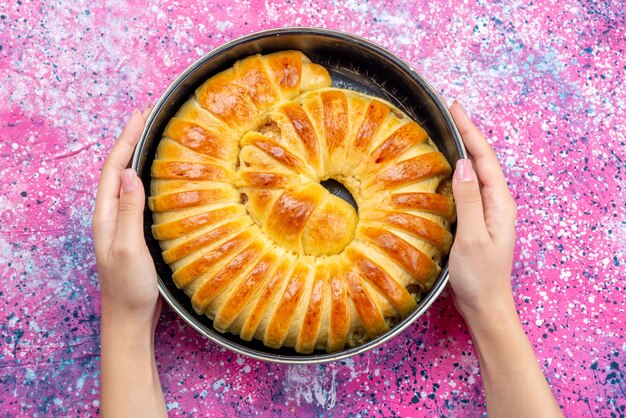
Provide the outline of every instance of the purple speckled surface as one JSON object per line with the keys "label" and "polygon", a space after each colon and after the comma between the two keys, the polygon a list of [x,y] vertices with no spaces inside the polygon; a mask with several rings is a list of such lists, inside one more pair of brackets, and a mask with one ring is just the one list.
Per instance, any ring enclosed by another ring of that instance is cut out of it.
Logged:
{"label": "purple speckled surface", "polygon": [[[99,293],[89,225],[100,167],[131,109],[159,97],[174,77],[198,57],[232,38],[262,29],[294,25],[329,27],[354,33],[387,47],[419,70],[445,98],[459,97],[496,149],[520,209],[513,279],[516,302],[523,324],[558,401],[568,416],[624,416],[626,405],[626,325],[624,321],[626,274],[626,144],[624,123],[626,119],[626,15],[623,1],[488,2],[366,1],[247,1],[198,4],[194,1],[109,1],[35,2],[5,1],[0,8],[0,381],[0,414],[13,416],[96,415],[99,409]],[[405,333],[370,353],[343,362],[305,367],[268,364],[237,356],[204,339],[165,307],[156,336],[157,359],[169,411],[175,415],[250,416],[254,414],[312,416],[325,415],[478,416],[486,410],[476,355],[466,328],[446,291],[425,315]]]}

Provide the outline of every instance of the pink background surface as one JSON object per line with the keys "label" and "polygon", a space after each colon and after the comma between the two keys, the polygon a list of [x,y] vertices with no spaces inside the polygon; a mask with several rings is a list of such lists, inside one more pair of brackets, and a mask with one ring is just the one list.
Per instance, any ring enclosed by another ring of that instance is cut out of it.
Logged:
{"label": "pink background surface", "polygon": [[[93,415],[99,411],[99,290],[89,226],[100,167],[131,110],[159,97],[174,77],[203,54],[233,38],[262,29],[298,25],[334,28],[363,36],[393,51],[421,72],[444,97],[460,99],[496,149],[519,207],[513,283],[520,318],[558,401],[568,416],[624,416],[626,404],[625,282],[626,214],[625,200],[626,40],[624,2],[579,1],[537,2],[516,1],[455,3],[386,1],[251,1],[198,4],[194,1],[22,2],[5,2],[0,8],[0,377],[0,414],[24,416]],[[326,415],[477,416],[486,410],[477,358],[466,328],[445,291],[424,317],[398,337],[370,353],[341,362],[314,366],[272,365],[240,357],[204,339],[165,307],[156,335],[157,357],[168,408],[173,415],[251,416],[257,414],[311,416]]]}

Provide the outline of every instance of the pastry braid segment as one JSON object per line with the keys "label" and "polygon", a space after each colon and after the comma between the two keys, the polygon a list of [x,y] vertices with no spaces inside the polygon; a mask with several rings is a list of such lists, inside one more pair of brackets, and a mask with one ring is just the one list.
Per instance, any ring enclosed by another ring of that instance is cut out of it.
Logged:
{"label": "pastry braid segment", "polygon": [[358,215],[352,206],[342,199],[324,190],[325,197],[310,217],[302,235],[302,252],[307,255],[318,256],[339,254],[353,240],[358,219]]}
{"label": "pastry braid segment", "polygon": [[416,123],[411,121],[403,125],[393,132],[379,145],[373,149],[366,159],[365,173],[360,174],[365,177],[369,177],[370,173],[374,173],[378,171],[413,147],[422,143],[428,140],[428,134]]}
{"label": "pastry braid segment", "polygon": [[202,107],[193,96],[191,99],[184,103],[175,116],[178,119],[191,122],[198,125],[208,132],[213,136],[218,137],[223,140],[227,140],[237,145],[239,138],[238,133],[232,129],[226,124],[211,113]]}
{"label": "pastry braid segment", "polygon": [[[286,137],[293,138],[288,142],[295,142],[300,141],[305,151],[306,160],[315,170],[318,179],[323,171],[323,160],[321,154],[319,141],[314,127],[307,114],[301,106],[294,102],[290,102],[280,107],[277,111],[285,115],[285,119],[279,118],[276,114],[270,115],[270,119],[279,125],[281,133],[281,139]],[[281,121],[289,122],[289,124],[280,124]]]}
{"label": "pastry braid segment", "polygon": [[168,263],[172,264],[202,249],[211,244],[219,243],[222,238],[231,238],[234,234],[239,233],[253,224],[249,218],[243,217],[225,223],[207,232],[186,240],[175,246],[169,247],[166,243],[162,246],[166,249],[163,253],[164,260]]}
{"label": "pastry braid segment", "polygon": [[196,180],[201,180],[225,182],[232,181],[233,177],[233,173],[221,166],[208,164],[181,162],[176,162],[156,160],[152,163],[151,174],[153,178],[177,180],[179,179]]}
{"label": "pastry braid segment", "polygon": [[255,147],[279,164],[292,171],[299,174],[305,174],[311,176],[312,172],[307,164],[297,156],[293,154],[283,146],[270,138],[258,133],[249,133],[242,140],[242,146],[251,145]]}
{"label": "pastry braid segment", "polygon": [[207,190],[217,188],[222,188],[236,191],[237,189],[233,185],[221,182],[190,180],[183,179],[181,180],[159,179],[153,179],[151,187],[152,197],[157,197],[161,195],[170,194],[176,192],[180,192],[198,190]]}
{"label": "pastry braid segment", "polygon": [[390,200],[391,207],[395,209],[405,209],[423,211],[439,215],[451,221],[455,218],[455,209],[453,200],[448,197],[434,193],[416,192],[412,193],[402,193],[392,194]]}
{"label": "pastry braid segment", "polygon": [[311,271],[309,265],[301,260],[298,260],[290,276],[286,287],[280,298],[277,306],[273,314],[265,331],[263,339],[264,344],[269,347],[276,348],[280,347],[287,336],[294,315],[301,297],[308,281],[308,277]]}
{"label": "pastry braid segment", "polygon": [[159,240],[167,240],[180,237],[209,225],[217,223],[227,219],[243,216],[247,213],[241,205],[232,205],[223,207],[180,219],[152,226],[152,232],[155,238]]}
{"label": "pastry braid segment", "polygon": [[256,107],[261,114],[265,112],[280,99],[280,95],[271,80],[266,70],[263,57],[260,55],[255,55],[236,62],[233,68],[235,73],[233,82],[242,86],[245,90],[249,99]]}
{"label": "pastry braid segment", "polygon": [[276,244],[297,253],[302,253],[302,236],[307,225],[309,219],[316,208],[328,193],[323,187],[316,183],[309,183],[297,188],[290,188],[286,189],[274,204],[265,221],[263,228]]}
{"label": "pastry braid segment", "polygon": [[345,145],[348,128],[347,110],[348,104],[345,92],[334,90],[327,90],[320,93],[324,114],[324,128],[327,157],[326,172],[329,177],[335,176],[340,173],[335,169],[340,165],[339,163],[343,158],[345,154]]}
{"label": "pastry braid segment", "polygon": [[300,261],[307,265],[308,272],[304,281],[304,288],[295,308],[295,310],[290,323],[287,334],[282,344],[283,346],[294,347],[296,344],[301,330],[304,324],[304,321],[313,289],[313,284],[316,272],[316,262],[315,258],[306,256],[308,257],[300,257]]}
{"label": "pastry braid segment", "polygon": [[378,211],[373,211],[368,214],[361,214],[361,219],[371,219],[382,225],[386,225],[408,233],[415,237],[427,242],[436,247],[439,252],[447,254],[450,250],[452,243],[452,236],[450,232],[440,224],[419,216],[397,211],[387,211],[382,210]]}
{"label": "pastry braid segment", "polygon": [[430,152],[387,166],[367,180],[363,185],[369,195],[382,190],[392,190],[408,184],[417,182],[424,179],[435,177],[442,178],[451,174],[451,169],[449,164],[443,155],[439,152]]}
{"label": "pastry braid segment", "polygon": [[322,318],[324,302],[328,296],[326,292],[329,273],[326,264],[318,264],[315,271],[313,284],[302,325],[298,334],[295,346],[296,351],[306,354],[310,353],[314,350],[320,329]]}
{"label": "pastry braid segment", "polygon": [[311,62],[304,54],[299,51],[284,51],[263,56],[264,62],[271,79],[278,87],[283,100],[293,100],[299,93],[331,86],[331,81],[330,76],[325,68]]}
{"label": "pastry braid segment", "polygon": [[267,283],[256,298],[250,302],[251,308],[248,312],[240,331],[240,335],[243,340],[249,341],[259,333],[257,331],[265,316],[267,310],[274,297],[283,287],[283,283],[291,271],[295,260],[288,256],[283,258]]}
{"label": "pastry braid segment", "polygon": [[249,130],[257,124],[259,116],[258,110],[248,97],[247,91],[245,87],[238,84],[234,70],[231,68],[212,77],[196,90],[196,98],[199,104],[238,133],[240,134]]}
{"label": "pastry braid segment", "polygon": [[159,144],[156,154],[156,160],[178,162],[192,162],[208,164],[220,164],[215,159],[204,154],[199,153],[185,146],[180,143],[169,138],[164,137]]}
{"label": "pastry braid segment", "polygon": [[261,240],[251,241],[251,243],[237,254],[223,267],[218,272],[207,278],[205,282],[197,289],[192,298],[192,304],[197,313],[203,313],[210,302],[234,280],[242,274],[246,274],[249,266],[260,257],[264,250],[264,244],[266,243]]}
{"label": "pastry braid segment", "polygon": [[355,309],[362,324],[361,326],[366,334],[372,338],[383,333],[390,329],[377,305],[368,292],[363,283],[359,274],[346,268],[344,276],[344,280],[347,286],[348,293],[354,305]]}
{"label": "pastry braid segment", "polygon": [[163,212],[197,206],[209,203],[214,203],[226,201],[233,201],[237,195],[235,190],[228,188],[213,188],[215,189],[191,190],[157,196],[149,198],[148,203],[150,209],[154,212]]}
{"label": "pastry braid segment", "polygon": [[378,289],[379,292],[386,297],[400,315],[401,319],[405,317],[416,307],[416,301],[406,289],[392,277],[388,274],[385,268],[373,260],[366,254],[368,251],[364,249],[360,250],[355,246],[351,246],[346,249],[347,256],[351,263],[358,269],[362,276]]}
{"label": "pastry braid segment", "polygon": [[288,187],[288,186],[297,182],[297,176],[288,174],[281,174],[270,172],[242,172],[239,179],[241,184],[253,188],[266,188],[271,189]]}
{"label": "pastry braid segment", "polygon": [[216,263],[233,254],[241,247],[249,243],[254,237],[254,233],[250,229],[246,229],[235,237],[226,242],[210,252],[204,254],[190,263],[179,269],[173,273],[172,277],[178,287],[183,288],[211,269],[214,268]]}
{"label": "pastry braid segment", "polygon": [[345,286],[344,273],[341,267],[335,262],[331,262],[329,266],[330,302],[330,318],[328,340],[327,339],[326,351],[331,352],[339,351],[345,347],[346,342],[350,325],[350,312],[348,306],[348,294]]}
{"label": "pastry braid segment", "polygon": [[389,106],[374,98],[369,104],[366,110],[365,115],[353,141],[349,154],[355,158],[360,159],[366,155],[372,143],[384,121],[386,120],[390,112]]}
{"label": "pastry braid segment", "polygon": [[169,122],[164,132],[164,136],[171,139],[192,150],[197,152],[227,163],[235,160],[237,156],[238,150],[237,142],[226,137],[219,131],[206,129],[196,123],[174,117]]}
{"label": "pastry braid segment", "polygon": [[237,288],[233,290],[229,297],[217,312],[215,316],[214,324],[215,328],[223,332],[227,331],[233,322],[249,302],[253,296],[261,287],[267,278],[274,272],[279,260],[276,252],[272,249],[264,254],[251,271],[247,274],[242,282]]}
{"label": "pastry braid segment", "polygon": [[401,238],[383,228],[367,226],[361,226],[358,232],[358,236],[362,236],[389,256],[388,257],[396,262],[406,270],[415,279],[417,284],[425,288],[440,271],[439,266],[428,256]]}

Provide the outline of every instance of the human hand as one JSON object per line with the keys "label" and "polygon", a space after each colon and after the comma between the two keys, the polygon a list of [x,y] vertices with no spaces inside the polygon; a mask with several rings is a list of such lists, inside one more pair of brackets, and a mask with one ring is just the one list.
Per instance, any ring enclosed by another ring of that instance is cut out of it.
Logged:
{"label": "human hand", "polygon": [[456,100],[449,109],[460,132],[470,157],[476,168],[475,172],[469,159],[458,160],[452,182],[454,196],[457,208],[457,230],[455,240],[450,253],[449,264],[450,283],[453,288],[455,305],[470,327],[474,318],[481,320],[484,314],[493,317],[501,313],[515,312],[511,286],[511,270],[514,244],[517,207],[512,197],[494,151],[484,137],[469,118],[460,104]]}
{"label": "human hand", "polygon": [[100,368],[100,400],[102,416],[167,416],[166,408],[157,370],[154,348],[154,335],[161,308],[155,268],[143,235],[143,215],[145,200],[143,185],[133,169],[126,168],[130,160],[148,115],[151,110],[150,104],[141,113],[136,109],[113,147],[102,168],[92,223],[95,251],[101,286],[102,304]]}
{"label": "human hand", "polygon": [[562,417],[562,413],[552,394],[518,318],[512,296],[511,273],[517,210],[494,151],[467,115],[459,103],[455,102],[449,109],[460,132],[467,150],[476,167],[474,171],[470,160],[458,160],[452,183],[457,210],[457,231],[449,260],[450,283],[454,293],[454,302],[468,326],[477,351],[486,398],[488,416],[545,417]]}
{"label": "human hand", "polygon": [[97,195],[92,227],[96,257],[101,287],[103,320],[119,319],[123,321],[130,320],[155,326],[159,316],[161,304],[157,287],[157,277],[153,261],[146,245],[143,233],[143,213],[145,201],[145,195],[142,183],[133,169],[127,167],[139,138],[147,117],[152,108],[149,104],[142,112],[135,110],[113,147],[102,169]]}

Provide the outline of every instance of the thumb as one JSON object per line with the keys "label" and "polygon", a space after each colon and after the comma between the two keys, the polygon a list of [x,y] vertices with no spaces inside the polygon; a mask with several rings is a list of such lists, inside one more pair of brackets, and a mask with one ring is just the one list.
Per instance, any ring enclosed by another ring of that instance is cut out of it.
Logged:
{"label": "thumb", "polygon": [[472,238],[478,238],[487,234],[488,235],[485,222],[483,206],[481,194],[476,174],[469,159],[459,159],[456,165],[456,169],[453,176],[452,186],[457,212],[457,233],[459,237]]}
{"label": "thumb", "polygon": [[116,239],[122,243],[128,245],[139,245],[144,242],[143,229],[143,214],[145,202],[145,195],[143,186],[135,171],[131,168],[127,168],[122,173],[122,189],[119,201],[118,212],[118,221]]}

